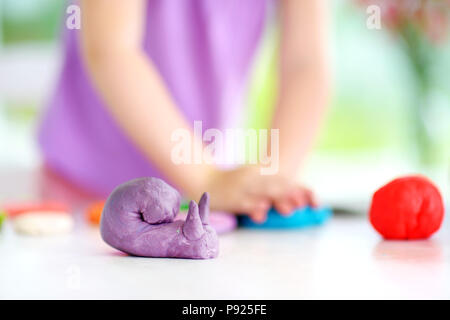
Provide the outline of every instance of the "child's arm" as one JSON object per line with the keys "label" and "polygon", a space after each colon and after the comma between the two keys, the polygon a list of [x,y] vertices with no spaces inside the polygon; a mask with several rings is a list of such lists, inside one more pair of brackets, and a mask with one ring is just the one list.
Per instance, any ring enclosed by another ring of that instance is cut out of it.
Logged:
{"label": "child's arm", "polygon": [[171,137],[173,131],[179,129],[189,130],[192,142],[200,145],[202,142],[194,139],[191,128],[177,108],[153,63],[142,50],[142,42],[144,26],[145,0],[81,0],[82,26],[81,32],[82,51],[88,70],[99,93],[114,118],[124,131],[136,145],[164,174],[169,180],[184,191],[192,199],[198,199],[203,191],[211,192],[211,209],[247,213],[257,220],[263,220],[270,205],[285,194],[297,194],[296,199],[298,205],[305,204],[311,200],[308,194],[277,176],[260,176],[258,171],[251,168],[242,168],[230,171],[219,171],[213,166],[204,164],[176,165],[171,161],[171,152],[173,145]]}
{"label": "child's arm", "polygon": [[165,175],[169,179],[182,189],[193,194],[201,194],[206,179],[211,168],[206,165],[174,165],[171,160],[171,133],[177,129],[185,129],[191,132],[191,141],[200,142],[195,140],[190,127],[177,108],[155,67],[143,51],[142,44],[146,7],[146,0],[83,0],[81,4],[82,20],[81,37],[83,56],[95,85],[115,119],[123,130],[137,146]]}
{"label": "child's arm", "polygon": [[288,176],[292,176],[292,172],[296,172],[311,147],[318,130],[327,103],[329,79],[328,74],[326,36],[327,21],[326,16],[326,0],[320,0],[310,1],[282,0],[280,10],[280,20],[281,34],[279,67],[280,75],[280,89],[272,128],[279,128],[280,171]]}

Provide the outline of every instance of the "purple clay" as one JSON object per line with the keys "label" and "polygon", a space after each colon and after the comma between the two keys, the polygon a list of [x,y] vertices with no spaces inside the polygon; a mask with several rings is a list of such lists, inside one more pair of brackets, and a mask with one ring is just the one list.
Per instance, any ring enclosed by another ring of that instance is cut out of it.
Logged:
{"label": "purple clay", "polygon": [[188,214],[185,221],[173,221],[179,210],[181,197],[178,191],[159,178],[147,177],[129,181],[117,187],[111,194],[107,200],[101,216],[100,230],[103,240],[111,246],[126,253],[137,256],[154,257],[166,257],[200,259],[217,258],[219,245],[216,231],[208,224],[209,206],[209,195],[204,193],[199,202],[199,207],[194,201],[190,201]]}

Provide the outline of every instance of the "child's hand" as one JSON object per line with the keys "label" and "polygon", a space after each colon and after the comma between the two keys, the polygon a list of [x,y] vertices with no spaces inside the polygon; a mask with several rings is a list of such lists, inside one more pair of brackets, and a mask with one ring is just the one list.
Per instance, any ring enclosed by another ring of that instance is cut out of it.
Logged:
{"label": "child's hand", "polygon": [[264,222],[269,208],[273,206],[282,214],[288,214],[296,208],[306,205],[316,206],[315,200],[311,191],[294,183],[288,179],[279,175],[261,175],[258,167],[246,166],[238,169],[227,171],[216,171],[211,177],[205,190],[210,193],[211,207],[214,210],[224,210],[233,212],[239,214],[248,214],[255,222]]}

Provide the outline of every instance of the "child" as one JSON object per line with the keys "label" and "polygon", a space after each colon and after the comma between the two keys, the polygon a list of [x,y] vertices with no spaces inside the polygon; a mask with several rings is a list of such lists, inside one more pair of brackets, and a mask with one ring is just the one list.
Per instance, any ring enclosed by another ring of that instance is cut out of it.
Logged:
{"label": "child", "polygon": [[[56,91],[42,123],[40,140],[46,164],[51,168],[77,184],[105,194],[124,181],[141,176],[154,176],[163,178],[182,190],[188,198],[197,199],[205,190],[211,194],[211,209],[249,214],[255,221],[264,221],[267,209],[272,205],[285,215],[296,207],[314,203],[311,192],[292,181],[292,172],[296,172],[312,142],[324,112],[327,93],[327,71],[324,41],[325,1],[271,0],[199,0],[185,1],[163,0],[81,0],[80,4],[82,21],[81,30],[67,30],[64,45],[65,58]],[[201,120],[204,128],[226,129],[235,125],[247,74],[268,15],[268,8],[277,7],[280,25],[279,92],[272,127],[279,130],[279,172],[274,175],[261,175],[257,166],[244,166],[231,170],[222,170],[212,164],[187,164],[175,165],[171,160],[171,134],[178,129],[188,129],[195,145],[203,144],[191,133],[194,121]]]}

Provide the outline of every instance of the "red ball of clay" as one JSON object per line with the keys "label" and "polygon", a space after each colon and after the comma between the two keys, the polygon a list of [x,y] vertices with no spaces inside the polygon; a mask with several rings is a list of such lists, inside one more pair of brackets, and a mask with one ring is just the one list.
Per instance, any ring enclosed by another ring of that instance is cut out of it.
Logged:
{"label": "red ball of clay", "polygon": [[444,214],[444,206],[442,197],[436,187],[427,178],[418,176],[409,176],[396,179],[390,182],[375,192],[373,196],[369,216],[370,221],[374,228],[386,239],[408,240],[428,238],[430,236],[440,228]]}

